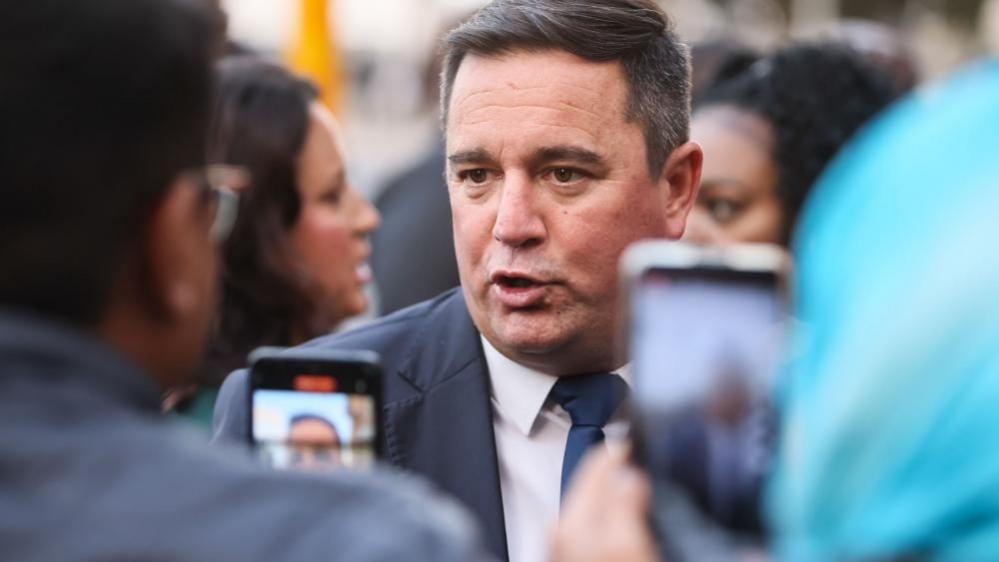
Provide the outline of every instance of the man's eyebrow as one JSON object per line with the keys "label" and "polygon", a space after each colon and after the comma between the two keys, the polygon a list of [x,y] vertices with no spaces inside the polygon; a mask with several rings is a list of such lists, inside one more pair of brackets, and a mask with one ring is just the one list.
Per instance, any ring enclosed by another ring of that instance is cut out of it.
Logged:
{"label": "man's eyebrow", "polygon": [[462,151],[454,153],[448,156],[448,161],[453,165],[469,163],[481,163],[490,161],[492,159],[484,149],[475,149],[474,150]]}
{"label": "man's eyebrow", "polygon": [[[563,161],[602,166],[606,163],[601,155],[591,150],[575,146],[554,146],[538,148],[531,156],[531,161],[536,165],[554,161]],[[447,157],[448,161],[453,165],[473,163],[474,164],[491,162],[493,159],[488,152],[482,149],[455,152]]]}
{"label": "man's eyebrow", "polygon": [[604,165],[604,158],[596,152],[583,148],[572,146],[553,146],[551,147],[544,147],[535,151],[532,159],[537,163],[541,163],[555,161],[572,161],[586,164],[599,165]]}

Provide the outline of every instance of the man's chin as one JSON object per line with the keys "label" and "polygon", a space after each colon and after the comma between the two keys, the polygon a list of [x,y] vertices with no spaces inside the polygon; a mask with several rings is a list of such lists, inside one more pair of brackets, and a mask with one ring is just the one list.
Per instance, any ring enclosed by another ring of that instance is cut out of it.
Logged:
{"label": "man's chin", "polygon": [[517,318],[508,317],[498,322],[493,322],[493,339],[499,340],[493,345],[507,354],[521,356],[542,356],[552,354],[565,347],[571,338],[565,326],[558,325],[557,320],[553,318],[526,318],[522,316]]}

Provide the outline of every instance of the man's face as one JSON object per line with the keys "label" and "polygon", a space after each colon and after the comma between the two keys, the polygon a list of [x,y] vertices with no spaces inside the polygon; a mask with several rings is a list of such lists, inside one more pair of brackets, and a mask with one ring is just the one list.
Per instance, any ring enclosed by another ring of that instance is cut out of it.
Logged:
{"label": "man's face", "polygon": [[480,331],[500,352],[521,363],[556,375],[613,368],[612,347],[615,331],[618,260],[624,248],[638,239],[668,235],[666,211],[670,182],[650,175],[641,125],[625,120],[627,86],[619,62],[593,63],[560,51],[533,52],[517,52],[499,57],[468,56],[463,60],[454,82],[446,127],[448,163],[447,173],[461,283],[472,318]]}
{"label": "man's face", "polygon": [[339,437],[334,429],[329,423],[318,419],[306,418],[292,424],[289,430],[288,441],[291,446],[291,465],[298,469],[315,470],[340,466],[341,462]]}

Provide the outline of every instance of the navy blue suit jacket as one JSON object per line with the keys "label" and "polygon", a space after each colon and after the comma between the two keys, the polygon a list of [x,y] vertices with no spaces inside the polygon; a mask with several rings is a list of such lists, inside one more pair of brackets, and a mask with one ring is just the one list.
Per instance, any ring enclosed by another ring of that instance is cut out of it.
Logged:
{"label": "navy blue suit jacket", "polygon": [[[323,337],[304,344],[308,347],[375,351],[382,357],[384,407],[380,434],[387,461],[396,466],[422,475],[461,501],[477,516],[488,546],[502,561],[508,558],[491,407],[489,376],[478,331],[472,322],[460,289],[454,289],[432,300],[405,309],[351,332]],[[215,436],[248,442],[247,381],[246,371],[235,371],[224,383],[215,408]]]}

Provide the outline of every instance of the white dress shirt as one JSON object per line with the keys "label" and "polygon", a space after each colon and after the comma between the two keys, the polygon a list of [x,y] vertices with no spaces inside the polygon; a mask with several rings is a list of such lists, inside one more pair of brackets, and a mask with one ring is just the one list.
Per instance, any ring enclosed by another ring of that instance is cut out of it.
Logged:
{"label": "white dress shirt", "polygon": [[[483,337],[482,342],[491,382],[491,400],[507,541],[510,562],[542,562],[548,559],[547,533],[555,523],[559,513],[562,461],[572,421],[568,413],[556,404],[545,402],[558,377],[541,373],[514,362],[500,353]],[[619,410],[603,429],[608,442],[619,441],[627,435],[628,422]],[[628,365],[614,371],[630,384]]]}

